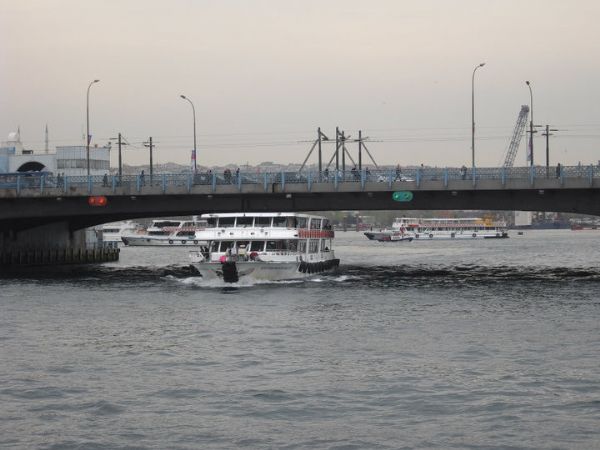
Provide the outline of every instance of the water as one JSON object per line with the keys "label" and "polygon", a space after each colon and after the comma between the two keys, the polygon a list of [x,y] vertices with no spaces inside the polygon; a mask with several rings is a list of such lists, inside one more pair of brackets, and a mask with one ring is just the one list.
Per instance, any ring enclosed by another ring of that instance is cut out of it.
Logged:
{"label": "water", "polygon": [[0,447],[53,449],[320,448],[343,449],[384,448],[598,448],[600,444],[600,297],[600,268],[598,261],[600,233],[564,231],[533,231],[501,241],[376,243],[354,233],[338,233],[336,250],[343,263],[339,272],[306,281],[236,285],[206,284],[186,269],[186,249],[125,248],[118,263],[61,274],[0,278]]}

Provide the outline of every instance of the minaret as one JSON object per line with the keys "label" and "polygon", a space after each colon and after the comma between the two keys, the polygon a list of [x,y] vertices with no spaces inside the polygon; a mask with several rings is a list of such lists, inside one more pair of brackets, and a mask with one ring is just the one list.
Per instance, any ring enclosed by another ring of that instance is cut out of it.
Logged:
{"label": "minaret", "polygon": [[45,153],[48,154],[49,152],[49,141],[48,130],[48,126],[46,123],[45,132]]}

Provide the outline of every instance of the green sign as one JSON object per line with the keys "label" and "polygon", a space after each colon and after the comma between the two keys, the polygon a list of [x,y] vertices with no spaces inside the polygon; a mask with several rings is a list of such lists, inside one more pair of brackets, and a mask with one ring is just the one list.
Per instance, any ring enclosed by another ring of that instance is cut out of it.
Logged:
{"label": "green sign", "polygon": [[392,197],[394,201],[403,202],[408,202],[412,201],[413,197],[413,193],[409,191],[399,191],[393,193]]}

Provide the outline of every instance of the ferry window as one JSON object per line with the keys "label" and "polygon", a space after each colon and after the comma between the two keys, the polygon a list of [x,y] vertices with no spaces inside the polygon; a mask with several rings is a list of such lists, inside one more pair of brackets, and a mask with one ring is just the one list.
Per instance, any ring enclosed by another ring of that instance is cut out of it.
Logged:
{"label": "ferry window", "polygon": [[326,239],[322,239],[324,240],[321,240],[321,250],[322,252],[327,251],[329,251],[330,247],[330,243],[329,245]]}
{"label": "ferry window", "polygon": [[212,241],[210,245],[210,251],[213,252],[218,252],[219,242],[220,241]]}
{"label": "ferry window", "polygon": [[287,217],[273,217],[273,227],[286,227],[287,221]]}
{"label": "ferry window", "polygon": [[221,217],[219,220],[219,227],[232,227],[234,226],[235,218],[236,217]]}
{"label": "ferry window", "polygon": [[279,249],[278,242],[280,241],[267,241],[266,246],[266,250],[269,251],[274,251]]}
{"label": "ferry window", "polygon": [[233,241],[221,241],[220,250],[220,252],[225,252],[228,248],[232,248],[233,246]]}
{"label": "ferry window", "polygon": [[298,247],[298,240],[290,240],[286,241],[286,248],[291,251],[294,252],[296,252]]}
{"label": "ferry window", "polygon": [[235,245],[237,249],[244,248],[248,249],[249,243],[249,241],[237,241]]}
{"label": "ferry window", "polygon": [[312,218],[310,221],[310,229],[320,229],[321,224],[321,220],[320,219]]}
{"label": "ferry window", "polygon": [[319,240],[317,239],[310,239],[309,242],[309,253],[316,253],[318,252],[319,244]]}
{"label": "ferry window", "polygon": [[193,227],[195,225],[194,222],[185,222],[181,225],[184,227]]}
{"label": "ferry window", "polygon": [[298,217],[297,220],[297,228],[306,228],[307,224],[307,218],[303,217]]}
{"label": "ferry window", "polygon": [[330,230],[332,229],[331,224],[328,219],[323,219],[323,224],[322,229],[325,230]]}
{"label": "ferry window", "polygon": [[292,216],[288,217],[287,218],[287,227],[290,228],[296,228],[297,226],[297,221],[296,217],[290,217]]}
{"label": "ferry window", "polygon": [[251,227],[253,224],[253,217],[249,217],[246,216],[242,217],[238,217],[236,226],[239,227]]}
{"label": "ferry window", "polygon": [[157,227],[163,228],[164,227],[178,227],[180,224],[180,222],[170,221],[163,221],[159,222],[155,222],[154,226]]}
{"label": "ferry window", "polygon": [[250,250],[253,251],[259,252],[264,251],[264,249],[265,241],[252,241],[251,244]]}
{"label": "ferry window", "polygon": [[207,221],[207,227],[212,228],[216,227],[217,225],[217,218],[208,218]]}
{"label": "ferry window", "polygon": [[119,231],[119,229],[114,229],[104,228],[102,231],[105,233],[118,233]]}
{"label": "ferry window", "polygon": [[193,237],[195,236],[195,232],[192,230],[187,231],[183,230],[177,233],[177,236],[188,236]]}
{"label": "ferry window", "polygon": [[271,223],[271,217],[267,217],[261,216],[260,217],[256,217],[255,226],[260,227],[270,227]]}
{"label": "ferry window", "polygon": [[307,243],[307,241],[305,240],[299,240],[298,245],[298,251],[301,253],[306,253]]}

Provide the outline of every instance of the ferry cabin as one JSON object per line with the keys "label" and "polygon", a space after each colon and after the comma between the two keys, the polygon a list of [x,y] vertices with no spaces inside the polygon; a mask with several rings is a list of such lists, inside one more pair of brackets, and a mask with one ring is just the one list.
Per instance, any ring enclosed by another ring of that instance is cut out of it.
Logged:
{"label": "ferry cabin", "polygon": [[334,236],[331,225],[328,219],[322,217],[302,214],[286,213],[249,213],[242,215],[238,213],[226,213],[222,214],[206,214],[201,217],[207,221],[207,229],[196,231],[196,240],[208,241],[208,247],[204,248],[202,252],[204,259],[211,262],[218,262],[223,255],[234,254],[243,257],[274,261],[287,261],[291,258],[310,262],[333,258],[332,243]]}

